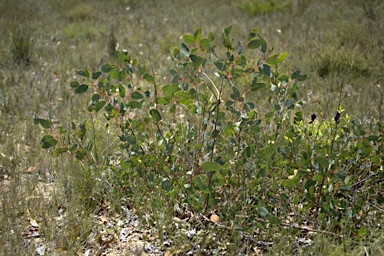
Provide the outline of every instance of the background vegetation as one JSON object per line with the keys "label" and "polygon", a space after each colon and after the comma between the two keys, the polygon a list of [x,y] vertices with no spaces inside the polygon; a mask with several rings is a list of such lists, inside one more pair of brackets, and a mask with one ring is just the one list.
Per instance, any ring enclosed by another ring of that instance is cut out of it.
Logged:
{"label": "background vegetation", "polygon": [[[66,155],[52,156],[50,151],[41,149],[40,141],[45,132],[33,123],[34,116],[68,125],[75,119],[77,124],[90,116],[85,112],[90,98],[76,96],[68,85],[75,80],[80,81],[78,69],[99,70],[104,63],[114,63],[113,52],[116,43],[145,65],[160,87],[173,79],[168,70],[174,68],[171,58],[171,48],[180,46],[183,34],[192,34],[201,26],[206,36],[210,31],[214,34],[219,45],[221,33],[226,26],[232,25],[231,38],[245,42],[250,31],[256,27],[276,53],[288,52],[288,57],[278,68],[288,75],[299,69],[309,77],[298,85],[297,98],[304,104],[301,108],[303,123],[308,123],[312,114],[316,113],[319,126],[324,130],[331,129],[333,118],[340,104],[343,108],[342,120],[355,136],[362,130],[366,131],[366,139],[371,135],[380,136],[382,129],[375,121],[383,119],[383,109],[384,7],[382,1],[223,1],[207,3],[203,1],[143,1],[125,0],[103,1],[4,1],[0,2],[1,11],[0,25],[3,36],[0,40],[1,77],[0,86],[0,164],[2,197],[0,207],[0,254],[5,255],[23,255],[42,252],[62,255],[88,252],[95,254],[109,245],[103,235],[119,233],[118,224],[105,227],[107,223],[126,218],[122,209],[128,208],[140,217],[138,229],[143,242],[136,246],[148,251],[145,244],[152,244],[169,252],[182,254],[191,251],[208,254],[225,250],[229,253],[302,254],[382,254],[383,232],[383,207],[374,200],[380,199],[380,179],[374,180],[369,173],[376,198],[369,198],[370,193],[365,194],[370,209],[355,202],[362,221],[357,224],[353,221],[334,226],[321,222],[323,233],[303,229],[314,224],[310,218],[316,214],[310,206],[292,213],[288,210],[291,202],[279,206],[289,222],[270,224],[248,218],[256,210],[255,218],[264,217],[272,209],[270,204],[263,205],[257,204],[261,198],[255,198],[257,209],[241,204],[239,197],[227,208],[213,206],[207,211],[200,209],[185,209],[182,204],[168,204],[169,195],[159,194],[155,187],[150,190],[140,177],[122,177],[113,167],[118,164],[109,164],[108,168],[91,168]],[[93,123],[97,132],[92,132],[100,154],[109,160],[120,159],[118,129],[113,126],[106,127],[104,119],[96,118]],[[359,149],[366,150],[363,158],[356,149],[356,171],[382,165],[380,140],[376,144],[362,145]],[[300,184],[290,182],[288,176],[297,175],[288,167],[283,173],[285,180],[266,180],[266,191],[258,190],[256,194],[269,196],[274,185],[296,194],[304,193]],[[286,123],[282,127],[288,131],[273,147],[263,148],[265,156],[270,151],[285,155],[282,147],[289,148],[289,139],[295,140],[302,127],[290,133],[290,123]],[[271,107],[263,93],[253,95],[252,101],[258,106],[259,119],[263,119]],[[187,216],[186,212],[209,214],[213,212],[221,217],[223,226],[213,224],[202,218]],[[236,222],[223,214],[223,209],[242,209],[242,213],[236,212]],[[193,231],[198,233],[186,243],[185,232]],[[366,179],[357,172],[351,176],[356,182]],[[278,157],[279,163],[286,167],[285,157]],[[349,160],[352,155],[341,155],[341,160]],[[325,164],[320,157],[317,164],[325,168]],[[192,220],[187,223],[177,222],[183,219]],[[373,124],[364,129],[363,124]],[[343,129],[341,136],[349,133]],[[297,223],[301,229],[291,226]],[[139,249],[129,253],[140,253]],[[252,64],[252,56],[247,57]],[[252,240],[246,237],[251,233]]]}

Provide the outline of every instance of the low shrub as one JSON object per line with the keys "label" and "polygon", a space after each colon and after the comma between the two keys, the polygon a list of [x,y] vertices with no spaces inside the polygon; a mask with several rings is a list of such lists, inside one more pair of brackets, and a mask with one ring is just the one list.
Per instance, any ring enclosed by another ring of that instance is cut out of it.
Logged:
{"label": "low shrub", "polygon": [[[319,119],[313,113],[310,123],[301,109],[302,103],[298,97],[299,83],[308,78],[298,70],[288,75],[280,72],[279,65],[287,57],[287,53],[275,54],[257,30],[252,30],[244,42],[234,42],[230,36],[231,27],[226,27],[222,33],[219,47],[215,45],[215,36],[211,33],[204,37],[200,28],[193,34],[184,35],[182,44],[171,51],[174,68],[169,70],[170,82],[160,86],[151,62],[148,67],[132,57],[127,51],[115,51],[116,62],[103,64],[98,71],[78,70],[79,78],[69,84],[76,94],[90,93],[90,101],[85,111],[90,115],[88,119],[64,125],[53,124],[50,119],[34,118],[34,122],[51,131],[41,139],[42,148],[52,148],[55,155],[67,153],[79,160],[85,167],[101,172],[107,169],[114,172],[114,183],[118,189],[133,198],[138,197],[148,201],[139,203],[153,212],[159,211],[186,217],[182,207],[202,216],[214,213],[220,218],[221,227],[225,227],[222,237],[236,234],[249,239],[251,243],[257,243],[253,236],[267,235],[267,230],[280,228],[282,233],[298,236],[301,232],[316,232],[339,237],[353,237],[360,239],[374,231],[367,228],[380,213],[375,206],[383,205],[384,197],[380,188],[384,179],[383,170],[383,127],[380,121],[367,126],[351,118],[340,106],[333,117]],[[118,148],[108,148],[108,152],[103,146],[103,134],[95,135],[100,122],[116,134],[119,141]],[[271,107],[266,111],[250,100],[253,94],[263,94]],[[249,55],[258,60],[251,62]],[[216,216],[212,221],[217,224]]]}

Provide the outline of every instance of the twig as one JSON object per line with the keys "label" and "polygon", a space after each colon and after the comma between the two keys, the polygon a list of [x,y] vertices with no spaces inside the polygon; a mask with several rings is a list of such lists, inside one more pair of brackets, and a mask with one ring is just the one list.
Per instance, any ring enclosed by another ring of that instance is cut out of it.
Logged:
{"label": "twig", "polygon": [[[260,246],[271,246],[275,243],[271,242],[257,241],[249,234],[245,232],[239,232],[240,234],[241,235],[253,242]],[[216,222],[211,221],[211,220],[204,215],[202,214],[200,214],[201,217],[208,222],[212,223],[217,226],[221,228],[223,228],[229,230],[233,230],[232,228],[221,224]]]}
{"label": "twig", "polygon": [[335,236],[341,239],[345,236],[338,234],[328,231],[322,230],[318,230],[310,228],[306,226],[292,225],[284,223],[281,224],[284,226],[289,227],[301,230],[306,231],[317,233],[327,234]]}
{"label": "twig", "polygon": [[369,254],[365,246],[364,247],[365,255],[368,256],[369,256]]}
{"label": "twig", "polygon": [[[341,239],[345,236],[338,234],[328,231],[322,230],[318,230],[310,228],[306,226],[292,225],[284,223],[281,224],[284,226],[289,227],[305,231],[317,233],[327,234],[335,236]],[[206,221],[211,222],[217,226],[228,230],[232,230],[232,228],[212,221],[202,214],[200,214],[201,218],[202,216]],[[253,239],[250,235],[244,232],[240,232],[242,233],[240,234],[254,242],[258,242],[257,241]],[[260,218],[256,218],[254,219],[261,222],[265,222],[265,220]],[[269,243],[267,244],[271,245],[274,243]],[[262,242],[265,243],[267,242]]]}
{"label": "twig", "polygon": [[382,212],[384,212],[384,210],[374,204],[370,204],[371,206],[378,210]]}

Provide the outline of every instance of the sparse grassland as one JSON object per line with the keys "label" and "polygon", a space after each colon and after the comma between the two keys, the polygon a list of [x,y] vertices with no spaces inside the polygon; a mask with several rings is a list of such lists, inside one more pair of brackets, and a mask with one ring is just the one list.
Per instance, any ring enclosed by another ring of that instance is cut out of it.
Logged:
{"label": "sparse grassland", "polygon": [[[74,80],[81,81],[77,69],[98,70],[105,63],[113,62],[111,55],[116,43],[147,66],[147,72],[152,72],[159,87],[173,80],[169,70],[175,67],[171,59],[171,49],[183,42],[181,35],[194,33],[200,26],[205,36],[209,31],[216,35],[215,44],[220,45],[223,27],[232,26],[231,37],[245,42],[251,29],[257,28],[277,54],[287,50],[289,56],[278,69],[288,73],[299,69],[309,77],[299,85],[297,98],[303,103],[301,117],[306,124],[315,112],[319,126],[332,129],[330,122],[339,106],[343,106],[343,122],[360,121],[352,126],[356,134],[365,129],[360,124],[367,125],[367,133],[379,130],[374,124],[384,118],[384,90],[383,86],[384,54],[384,4],[380,0],[358,1],[333,1],[291,0],[275,6],[267,5],[278,1],[218,1],[148,1],[126,0],[98,1],[50,0],[2,0],[0,4],[0,27],[2,35],[0,40],[0,191],[2,195],[0,203],[0,255],[43,255],[73,255],[102,253],[102,249],[122,255],[134,255],[159,248],[164,253],[182,255],[192,250],[197,254],[227,251],[228,255],[301,255],[384,255],[383,202],[364,205],[354,218],[363,218],[355,228],[348,220],[316,234],[317,228],[306,227],[314,222],[300,216],[316,216],[316,208],[297,208],[292,212],[284,210],[284,205],[279,205],[272,212],[280,211],[286,222],[275,225],[252,225],[256,221],[247,214],[255,210],[258,217],[265,215],[273,197],[268,197],[268,207],[260,203],[259,198],[247,198],[253,193],[270,195],[271,191],[287,191],[295,187],[297,193],[305,193],[291,183],[297,174],[288,168],[283,170],[267,167],[270,172],[281,172],[281,179],[264,181],[268,188],[261,184],[244,192],[235,183],[227,186],[244,196],[229,198],[227,202],[211,209],[220,215],[222,226],[211,223],[197,213],[202,212],[207,216],[211,213],[179,203],[171,204],[166,199],[181,195],[160,194],[158,187],[145,184],[146,175],[136,170],[132,176],[119,172],[118,166],[126,164],[118,161],[124,153],[119,146],[118,127],[105,125],[102,114],[95,114],[87,125],[100,154],[99,165],[92,166],[82,163],[67,155],[53,156],[53,151],[41,148],[40,141],[45,132],[33,123],[34,115],[63,125],[63,129],[71,130],[71,120],[78,126],[81,121],[91,117],[86,111],[90,96],[76,97],[69,85]],[[303,130],[292,132],[287,126],[280,127],[287,134],[278,140],[266,140],[269,146],[262,147],[264,155],[277,155],[277,163],[288,166],[282,147],[289,148],[289,139],[295,140]],[[265,97],[271,93],[266,91],[252,96],[260,118],[264,121],[272,105]],[[383,152],[359,140],[354,150]],[[371,164],[365,162],[367,170],[383,163],[382,156],[378,155]],[[126,228],[133,241],[122,243],[121,229]],[[360,160],[347,161],[348,155],[342,155],[346,170]],[[266,134],[276,129],[272,120],[263,130]],[[287,207],[299,199],[292,196],[285,201]],[[261,5],[265,7],[262,11],[244,9]],[[247,56],[249,62],[255,64],[258,59]],[[179,154],[188,160],[189,152],[183,152]],[[368,171],[365,178],[377,178]],[[246,169],[251,170],[253,165],[247,161]],[[320,166],[325,166],[323,159],[318,159]],[[345,179],[342,173],[338,173],[338,179]],[[328,227],[326,222],[319,227]]]}

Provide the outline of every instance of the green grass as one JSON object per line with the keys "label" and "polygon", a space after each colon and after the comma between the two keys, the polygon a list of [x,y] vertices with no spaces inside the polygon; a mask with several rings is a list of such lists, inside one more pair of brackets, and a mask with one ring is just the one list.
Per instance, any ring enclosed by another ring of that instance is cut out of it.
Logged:
{"label": "green grass", "polygon": [[[0,16],[0,27],[3,35],[0,40],[0,189],[3,196],[0,202],[0,255],[31,255],[40,243],[47,244],[47,255],[74,255],[90,245],[87,241],[95,226],[94,216],[108,204],[111,217],[120,213],[121,198],[129,197],[129,203],[139,216],[143,216],[140,227],[151,231],[158,240],[173,237],[172,251],[183,252],[182,247],[186,239],[172,219],[173,209],[166,209],[166,205],[160,196],[148,193],[144,185],[136,182],[141,179],[133,177],[124,184],[112,184],[119,174],[106,167],[92,169],[67,156],[53,157],[49,151],[40,148],[39,142],[43,134],[39,126],[33,125],[33,115],[46,116],[49,109],[54,120],[68,121],[85,119],[86,97],[75,97],[69,86],[79,68],[95,69],[110,60],[111,38],[115,38],[121,49],[125,49],[145,63],[149,63],[148,57],[150,51],[158,83],[167,83],[171,78],[167,71],[174,65],[168,58],[171,48],[181,43],[180,35],[193,33],[198,27],[202,27],[204,33],[213,32],[218,38],[223,28],[229,25],[233,26],[232,37],[244,39],[253,28],[257,28],[277,52],[289,51],[288,59],[280,69],[290,71],[301,69],[309,76],[300,89],[300,97],[305,102],[304,109],[306,117],[316,112],[320,119],[332,117],[338,106],[340,93],[342,97],[341,104],[351,116],[365,122],[375,119],[383,120],[384,110],[383,102],[384,38],[384,4],[379,1],[298,1],[299,5],[294,8],[289,5],[276,12],[270,11],[255,16],[239,8],[240,2],[222,1],[207,3],[203,1],[134,1],[126,0],[104,1],[84,1],[80,5],[75,1],[32,1],[7,0],[0,3],[0,10],[8,10]],[[359,241],[351,239],[341,242],[324,235],[316,236],[312,245],[301,252],[304,256],[310,253],[325,255],[363,255],[366,249],[372,255],[383,255],[384,234],[382,230]],[[267,255],[292,254],[295,241],[290,235],[283,239],[279,235],[280,230],[266,230],[262,237],[274,242],[274,246],[266,247],[263,252]],[[105,128],[102,123],[96,123],[99,150],[112,157],[118,150],[118,143],[114,131],[115,127]],[[247,245],[241,235],[226,233],[218,238],[239,246],[227,246],[228,254],[243,253]],[[39,225],[40,239],[24,239],[22,235],[31,224],[34,219]],[[201,233],[188,243],[199,243],[209,248],[215,244],[205,233]],[[218,228],[196,219],[196,227],[204,227],[214,234]],[[64,210],[63,219],[57,222],[59,208]],[[263,97],[256,95],[254,100],[264,106]],[[376,222],[384,224],[379,218]]]}

